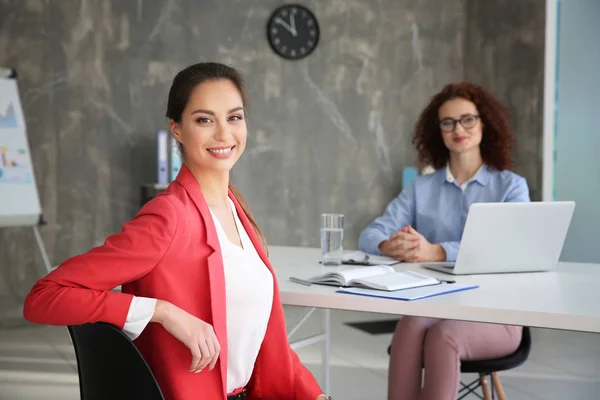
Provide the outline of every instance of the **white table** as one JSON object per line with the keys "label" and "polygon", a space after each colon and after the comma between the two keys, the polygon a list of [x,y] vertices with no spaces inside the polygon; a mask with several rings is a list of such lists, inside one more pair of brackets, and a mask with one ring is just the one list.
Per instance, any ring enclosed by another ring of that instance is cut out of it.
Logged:
{"label": "white table", "polygon": [[270,246],[270,257],[277,276],[283,304],[307,307],[305,313],[290,329],[288,335],[290,339],[301,324],[318,308],[322,308],[322,333],[297,342],[291,342],[294,349],[322,341],[323,368],[324,372],[323,382],[324,390],[329,391],[329,309],[335,309],[403,315],[409,315],[471,321],[600,333],[600,264],[560,263],[553,272],[454,276],[428,270],[417,264],[399,264],[394,266],[396,270],[413,270],[443,279],[450,279],[462,283],[475,283],[480,288],[409,302],[335,293],[336,288],[319,285],[306,286],[289,281],[290,276],[306,278],[331,270],[337,267],[324,267],[319,264],[321,250],[314,248]]}

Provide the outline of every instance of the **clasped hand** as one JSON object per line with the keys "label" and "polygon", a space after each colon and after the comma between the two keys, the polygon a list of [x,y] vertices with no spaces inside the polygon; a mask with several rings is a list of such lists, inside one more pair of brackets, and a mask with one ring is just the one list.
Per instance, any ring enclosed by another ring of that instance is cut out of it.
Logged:
{"label": "clasped hand", "polygon": [[437,244],[432,244],[422,235],[414,229],[411,225],[407,225],[399,231],[391,235],[389,239],[381,243],[379,247],[382,254],[396,259],[400,261],[411,262],[444,261],[446,257],[445,251],[441,245]]}

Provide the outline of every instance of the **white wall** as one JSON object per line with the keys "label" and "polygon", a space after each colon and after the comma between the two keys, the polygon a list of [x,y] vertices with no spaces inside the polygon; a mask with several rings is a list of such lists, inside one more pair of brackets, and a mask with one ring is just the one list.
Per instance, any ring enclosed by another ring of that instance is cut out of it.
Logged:
{"label": "white wall", "polygon": [[559,200],[574,200],[577,204],[561,258],[565,261],[590,262],[600,262],[600,64],[600,0],[560,0],[558,4],[556,84],[557,96],[555,118],[554,157],[554,199]]}

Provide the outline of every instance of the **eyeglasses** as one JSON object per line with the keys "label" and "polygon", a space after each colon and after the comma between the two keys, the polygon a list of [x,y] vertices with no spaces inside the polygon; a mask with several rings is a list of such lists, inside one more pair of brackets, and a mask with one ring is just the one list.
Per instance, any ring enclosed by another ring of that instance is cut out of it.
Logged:
{"label": "eyeglasses", "polygon": [[461,119],[446,118],[440,121],[440,127],[443,132],[449,133],[454,131],[456,127],[456,123],[459,122],[464,129],[468,129],[472,128],[476,125],[478,118],[479,120],[479,115],[466,115],[459,118]]}

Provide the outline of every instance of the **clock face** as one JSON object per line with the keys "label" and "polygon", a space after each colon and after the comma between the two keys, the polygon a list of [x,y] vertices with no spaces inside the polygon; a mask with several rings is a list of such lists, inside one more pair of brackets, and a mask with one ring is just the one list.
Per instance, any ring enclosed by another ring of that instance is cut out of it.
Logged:
{"label": "clock face", "polygon": [[319,29],[317,21],[313,13],[303,6],[292,4],[287,4],[276,9],[272,14],[267,25],[267,35],[270,45],[276,53],[285,58],[294,60],[301,59],[309,55],[317,46],[319,39]]}

